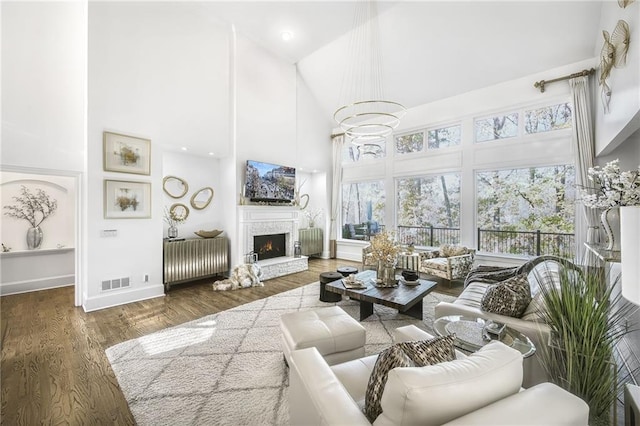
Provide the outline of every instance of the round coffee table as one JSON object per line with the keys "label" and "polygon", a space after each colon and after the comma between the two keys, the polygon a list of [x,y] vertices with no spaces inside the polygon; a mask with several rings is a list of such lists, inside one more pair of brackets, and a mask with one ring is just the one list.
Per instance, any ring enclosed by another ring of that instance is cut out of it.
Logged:
{"label": "round coffee table", "polygon": [[[433,324],[435,332],[440,336],[444,336],[455,333],[456,337],[455,342],[456,347],[466,352],[475,352],[492,340],[484,337],[483,331],[487,321],[481,318],[468,317],[457,315],[452,315],[439,318]],[[499,340],[505,344],[521,352],[524,358],[532,356],[536,351],[535,346],[531,340],[524,334],[508,326],[506,326],[503,336]]]}

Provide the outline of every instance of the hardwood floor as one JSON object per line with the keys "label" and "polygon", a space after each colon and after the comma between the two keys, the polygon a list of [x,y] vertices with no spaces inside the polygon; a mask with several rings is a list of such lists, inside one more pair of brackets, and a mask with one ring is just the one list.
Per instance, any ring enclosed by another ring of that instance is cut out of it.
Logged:
{"label": "hardwood floor", "polygon": [[[135,423],[104,352],[109,346],[192,320],[317,281],[321,272],[333,270],[342,265],[360,267],[360,263],[333,259],[310,259],[308,271],[270,280],[263,287],[223,292],[212,292],[209,279],[173,286],[166,296],[89,313],[85,313],[82,308],[73,306],[74,288],[70,287],[0,297],[0,318],[2,351],[0,385],[0,425],[64,424],[79,425],[95,425],[108,424],[127,425]],[[437,291],[456,294],[460,290],[439,285]]]}

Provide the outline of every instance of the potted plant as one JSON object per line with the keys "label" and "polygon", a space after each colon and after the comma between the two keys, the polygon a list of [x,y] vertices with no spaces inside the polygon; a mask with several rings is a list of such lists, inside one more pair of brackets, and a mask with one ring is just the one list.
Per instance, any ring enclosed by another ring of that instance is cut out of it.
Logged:
{"label": "potted plant", "polygon": [[167,207],[165,207],[163,217],[164,221],[169,225],[168,232],[168,238],[172,239],[178,237],[178,230],[177,226],[185,222],[186,220],[186,216],[181,216],[176,214],[175,210],[171,210]]}
{"label": "potted plant", "polygon": [[607,250],[620,251],[620,215],[619,206],[640,206],[640,166],[635,170],[621,172],[618,159],[608,162],[603,168],[598,166],[588,169],[588,178],[596,186],[592,187],[585,187],[580,189],[580,197],[583,204],[587,207],[603,210],[601,214],[601,221],[607,237]]}
{"label": "potted plant", "polygon": [[371,256],[373,260],[377,262],[377,282],[382,286],[391,286],[395,285],[395,268],[400,247],[395,240],[392,232],[385,230],[372,237],[370,242],[371,248]]}
{"label": "potted plant", "polygon": [[541,317],[550,327],[551,337],[547,345],[542,345],[539,352],[540,362],[553,382],[583,399],[590,407],[590,425],[610,424],[611,410],[614,406],[619,389],[620,368],[615,364],[614,351],[619,340],[630,331],[627,319],[635,308],[623,299],[618,289],[619,276],[612,285],[607,285],[607,274],[586,269],[582,274],[562,268],[558,274],[559,279],[554,286],[548,281],[539,278],[539,282],[547,284],[541,286],[542,302]]}
{"label": "potted plant", "polygon": [[35,249],[40,248],[43,238],[43,232],[40,226],[42,222],[55,212],[57,208],[57,201],[49,197],[43,189],[36,188],[34,194],[22,184],[20,191],[20,195],[12,197],[18,204],[2,207],[7,210],[5,215],[19,219],[23,219],[29,222],[30,226],[27,232],[26,240],[28,249]]}

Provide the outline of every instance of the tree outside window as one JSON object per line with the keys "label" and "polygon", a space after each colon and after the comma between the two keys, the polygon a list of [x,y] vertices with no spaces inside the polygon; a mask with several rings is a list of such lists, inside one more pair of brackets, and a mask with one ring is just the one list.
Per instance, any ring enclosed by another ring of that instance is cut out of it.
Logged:
{"label": "tree outside window", "polygon": [[571,128],[572,126],[572,107],[570,103],[564,103],[525,111],[525,133],[531,134]]}
{"label": "tree outside window", "polygon": [[518,113],[512,113],[510,114],[475,120],[475,142],[483,142],[514,137],[518,136]]}
{"label": "tree outside window", "polygon": [[439,175],[429,175],[396,179],[398,236],[402,243],[412,243],[425,246],[459,241],[460,205],[460,184],[461,180],[459,172]]}
{"label": "tree outside window", "polygon": [[477,225],[479,229],[479,249],[486,252],[537,255],[536,245],[540,246],[544,252],[539,254],[563,254],[573,250],[575,187],[575,171],[573,165],[558,165],[556,166],[523,168],[519,169],[485,171],[476,173],[477,201]]}
{"label": "tree outside window", "polygon": [[456,125],[452,126],[434,129],[428,131],[428,149],[436,149],[457,146],[461,143],[461,125]]}

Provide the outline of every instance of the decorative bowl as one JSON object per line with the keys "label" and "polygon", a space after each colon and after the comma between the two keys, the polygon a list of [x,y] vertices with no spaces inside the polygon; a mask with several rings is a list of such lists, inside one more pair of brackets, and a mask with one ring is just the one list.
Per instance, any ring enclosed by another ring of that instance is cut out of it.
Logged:
{"label": "decorative bowl", "polygon": [[221,234],[224,231],[220,230],[215,230],[215,229],[210,231],[200,230],[193,233],[203,238],[214,238]]}

